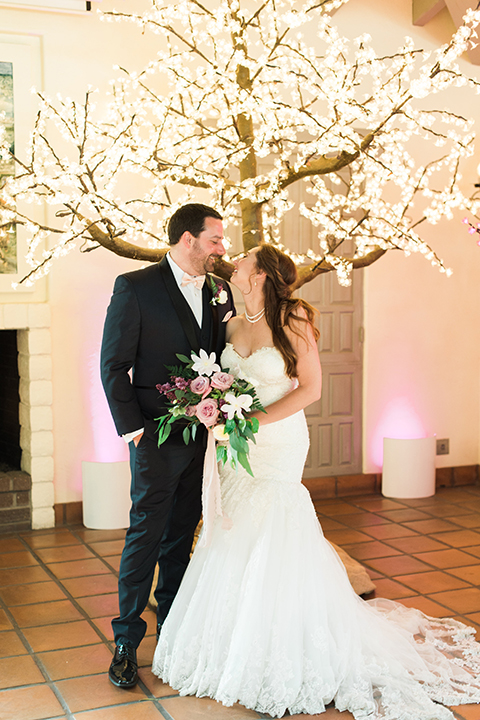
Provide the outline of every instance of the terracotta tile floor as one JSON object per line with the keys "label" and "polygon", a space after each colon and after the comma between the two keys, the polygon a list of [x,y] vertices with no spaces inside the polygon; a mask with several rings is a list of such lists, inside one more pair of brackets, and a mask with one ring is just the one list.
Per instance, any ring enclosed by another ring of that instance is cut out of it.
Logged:
{"label": "terracotta tile floor", "polygon": [[[121,691],[109,683],[106,672],[111,658],[113,637],[110,622],[117,609],[116,580],[124,531],[96,531],[73,527],[0,536],[0,720],[161,720],[243,720],[266,717],[239,706],[228,708],[206,698],[181,697],[151,674],[150,666],[155,644],[155,615],[147,609],[148,632],[139,649],[140,681],[136,689]],[[367,496],[320,501],[315,504],[327,538],[342,546],[354,557],[364,563],[377,586],[376,595],[395,599],[432,615],[456,617],[480,630],[480,488],[470,486],[440,490],[432,499],[396,500]],[[470,705],[453,709],[458,720],[480,720],[480,706]],[[320,718],[324,720],[352,720],[350,713],[340,713],[331,707]],[[297,716],[297,720],[308,720],[308,716]]]}

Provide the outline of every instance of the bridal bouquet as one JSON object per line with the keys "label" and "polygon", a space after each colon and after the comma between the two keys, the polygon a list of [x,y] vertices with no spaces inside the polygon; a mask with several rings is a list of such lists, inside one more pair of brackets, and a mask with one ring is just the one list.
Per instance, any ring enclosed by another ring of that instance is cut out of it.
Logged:
{"label": "bridal bouquet", "polygon": [[159,392],[167,398],[167,414],[157,419],[159,423],[157,430],[159,447],[168,437],[174,422],[181,419],[186,423],[183,433],[184,444],[195,438],[198,426],[202,424],[212,431],[217,444],[216,451],[217,460],[224,464],[229,460],[234,468],[239,462],[252,475],[248,457],[248,440],[255,442],[254,435],[258,432],[259,424],[257,418],[246,418],[245,413],[263,409],[252,384],[227,372],[223,372],[217,363],[215,353],[208,354],[202,348],[197,356],[193,351],[190,359],[183,355],[177,354],[178,358],[185,366],[167,366],[170,376],[170,382],[156,386]]}

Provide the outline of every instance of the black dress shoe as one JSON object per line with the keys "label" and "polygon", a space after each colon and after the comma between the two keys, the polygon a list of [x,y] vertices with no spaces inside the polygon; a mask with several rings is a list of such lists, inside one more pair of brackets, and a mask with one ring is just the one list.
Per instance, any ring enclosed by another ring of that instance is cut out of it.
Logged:
{"label": "black dress shoe", "polygon": [[114,685],[120,688],[129,688],[135,686],[138,680],[136,649],[130,646],[120,644],[116,647],[114,656],[109,669],[109,679]]}

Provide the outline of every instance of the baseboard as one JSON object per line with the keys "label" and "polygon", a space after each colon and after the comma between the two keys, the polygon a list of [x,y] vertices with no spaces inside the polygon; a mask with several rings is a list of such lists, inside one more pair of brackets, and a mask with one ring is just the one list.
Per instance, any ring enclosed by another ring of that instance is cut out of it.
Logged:
{"label": "baseboard", "polygon": [[[343,475],[329,477],[309,478],[303,479],[303,483],[308,489],[313,500],[317,500],[347,496],[377,494],[381,492],[382,473]],[[436,488],[475,485],[479,484],[480,465],[460,466],[436,469]]]}
{"label": "baseboard", "polygon": [[80,500],[76,502],[64,503],[59,503],[54,505],[55,519],[55,526],[82,524],[83,522],[83,504]]}
{"label": "baseboard", "polygon": [[[381,473],[373,474],[340,475],[329,477],[303,479],[303,483],[309,491],[313,501],[324,499],[360,495],[373,495],[381,492]],[[436,487],[455,487],[479,484],[480,465],[470,465],[436,469]],[[55,504],[55,526],[82,524],[83,520],[82,501]]]}

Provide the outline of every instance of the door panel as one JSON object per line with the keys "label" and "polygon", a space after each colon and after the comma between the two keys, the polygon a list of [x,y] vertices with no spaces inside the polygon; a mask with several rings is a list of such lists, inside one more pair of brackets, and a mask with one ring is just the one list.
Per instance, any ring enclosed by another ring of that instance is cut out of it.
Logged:
{"label": "door panel", "polygon": [[[334,272],[324,274],[301,288],[298,294],[312,304],[319,312],[318,326],[320,330],[318,345],[323,375],[322,399],[308,407],[306,413],[310,432],[311,446],[303,477],[318,477],[339,474],[354,474],[362,472],[362,383],[363,349],[361,334],[363,319],[363,269],[352,273],[352,284],[348,287],[339,286]],[[293,250],[297,250],[289,237],[281,240]],[[290,229],[294,222],[290,217]],[[306,250],[303,246],[298,252]]]}

